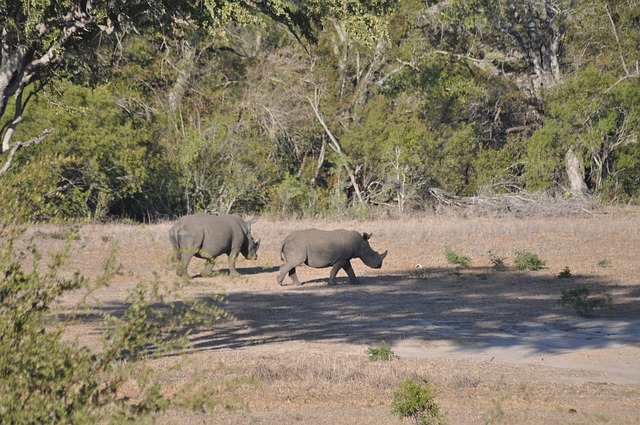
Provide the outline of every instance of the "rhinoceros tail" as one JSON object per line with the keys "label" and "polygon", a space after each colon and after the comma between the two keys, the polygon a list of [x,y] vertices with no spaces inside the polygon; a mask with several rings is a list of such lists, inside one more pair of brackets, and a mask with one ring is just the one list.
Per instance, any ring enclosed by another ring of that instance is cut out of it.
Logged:
{"label": "rhinoceros tail", "polygon": [[169,233],[169,238],[172,246],[174,250],[178,250],[179,248],[179,238],[178,238],[176,229],[172,228]]}

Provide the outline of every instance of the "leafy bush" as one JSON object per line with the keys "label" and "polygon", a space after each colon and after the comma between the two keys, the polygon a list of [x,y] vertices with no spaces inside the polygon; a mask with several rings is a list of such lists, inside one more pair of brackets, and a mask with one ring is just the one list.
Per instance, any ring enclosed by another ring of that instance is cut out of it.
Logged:
{"label": "leafy bush", "polygon": [[587,287],[582,286],[561,291],[562,295],[558,303],[564,307],[569,307],[575,309],[580,316],[589,316],[596,310],[612,308],[612,300],[611,296],[607,294],[597,297],[590,297],[591,292]]}
{"label": "leafy bush", "polygon": [[[20,130],[29,132],[37,129],[51,127],[56,129],[43,143],[20,151],[18,160],[13,164],[17,168],[27,168],[33,163],[50,162],[45,190],[47,194],[42,201],[42,210],[37,212],[47,218],[52,216],[106,218],[117,204],[125,203],[137,196],[141,198],[143,187],[157,170],[160,155],[157,146],[151,143],[154,136],[150,121],[131,115],[116,105],[114,87],[110,84],[89,89],[63,81],[57,81],[50,99],[36,97],[31,113]],[[20,188],[18,184],[13,190]]]}
{"label": "leafy bush", "polygon": [[468,267],[469,263],[471,262],[471,258],[467,256],[462,256],[458,254],[454,251],[448,248],[445,253],[446,258],[449,264],[457,265],[464,268]]}
{"label": "leafy bush", "polygon": [[[42,423],[70,423],[81,424],[112,420],[120,422],[144,417],[168,406],[169,401],[160,394],[158,384],[150,380],[141,389],[142,395],[135,404],[117,394],[128,376],[127,367],[137,362],[121,362],[122,359],[136,360],[155,353],[161,354],[185,346],[187,334],[196,326],[208,326],[226,314],[217,304],[203,301],[170,303],[163,300],[174,295],[170,290],[164,291],[159,282],[139,283],[123,303],[128,306],[121,315],[112,315],[80,305],[78,311],[100,317],[105,322],[102,348],[94,352],[64,340],[67,323],[73,323],[73,315],[61,322],[49,308],[70,291],[85,291],[87,296],[94,290],[108,284],[116,272],[115,249],[108,257],[101,275],[93,283],[76,273],[69,277],[63,277],[62,269],[76,235],[71,232],[64,249],[44,265],[41,256],[33,244],[26,250],[17,250],[16,245],[25,228],[16,223],[25,216],[12,209],[15,216],[3,215],[0,220],[0,328],[0,416],[5,424]],[[8,206],[11,199],[0,199],[0,207]]]}
{"label": "leafy bush", "polygon": [[391,360],[396,356],[391,349],[391,347],[385,342],[383,340],[380,347],[370,347],[367,349],[367,353],[369,360],[374,361],[382,360],[387,361]]}
{"label": "leafy bush", "polygon": [[517,270],[529,270],[534,271],[542,269],[546,265],[546,261],[541,260],[538,255],[524,250],[516,251],[515,258],[515,266]]}
{"label": "leafy bush", "polygon": [[402,418],[411,418],[415,424],[420,425],[440,424],[443,423],[443,417],[435,400],[435,390],[428,384],[420,384],[411,379],[407,379],[401,384],[400,388],[395,391],[392,403],[391,410],[393,414]]}

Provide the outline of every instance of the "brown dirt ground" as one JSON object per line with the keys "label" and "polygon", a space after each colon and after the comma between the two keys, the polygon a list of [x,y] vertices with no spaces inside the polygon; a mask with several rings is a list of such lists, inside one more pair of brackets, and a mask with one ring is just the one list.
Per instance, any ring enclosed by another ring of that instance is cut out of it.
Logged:
{"label": "brown dirt ground", "polygon": [[[226,277],[226,256],[218,261],[219,276],[191,279],[184,297],[204,297],[217,291],[226,294],[226,308],[237,320],[220,322],[214,329],[200,330],[193,335],[193,348],[179,355],[150,360],[165,394],[172,396],[191,387],[189,398],[197,409],[173,409],[156,417],[158,423],[207,424],[211,423],[402,424],[389,408],[395,390],[406,377],[431,383],[437,391],[437,400],[448,424],[587,424],[640,424],[640,209],[617,209],[570,217],[497,218],[430,215],[400,219],[360,221],[285,220],[259,219],[252,232],[261,242],[258,261],[237,260],[241,278]],[[167,234],[172,222],[148,225],[106,224],[81,226],[68,267],[95,278],[112,246],[117,245],[119,270],[111,285],[93,294],[87,301],[117,312],[123,307],[127,291],[141,279],[152,279],[153,272],[169,284],[175,280]],[[339,274],[339,286],[327,286],[329,269],[298,268],[302,286],[278,286],[276,282],[279,243],[290,231],[307,227],[356,229],[373,233],[372,248],[390,251],[381,270],[369,269],[357,259],[352,265],[363,284],[350,286],[344,273]],[[614,308],[584,318],[557,304],[563,289],[586,285],[594,295],[611,294]],[[42,252],[53,252],[62,245],[63,226],[45,225],[29,229]],[[101,323],[87,320],[70,325],[69,337],[89,346],[98,346]],[[543,271],[514,271],[513,260],[516,250],[532,251],[547,263]],[[369,362],[366,350],[386,342],[398,357],[388,362]],[[471,257],[470,268],[458,269],[445,260],[445,249]],[[83,294],[67,296],[57,309],[78,305]],[[491,258],[503,258],[508,268],[505,272],[491,270]],[[133,377],[124,390],[135,396],[137,385]],[[197,275],[203,262],[194,260],[189,271]],[[568,266],[572,276],[563,280],[557,275]]]}

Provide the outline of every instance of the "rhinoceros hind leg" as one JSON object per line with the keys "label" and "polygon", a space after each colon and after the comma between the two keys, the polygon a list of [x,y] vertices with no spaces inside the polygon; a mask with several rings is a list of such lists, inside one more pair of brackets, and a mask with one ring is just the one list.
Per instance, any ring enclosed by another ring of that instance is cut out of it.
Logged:
{"label": "rhinoceros hind leg", "polygon": [[284,285],[283,284],[284,278],[290,269],[287,269],[286,266],[287,266],[286,263],[281,266],[280,266],[278,275],[277,276],[277,281],[280,286]]}
{"label": "rhinoceros hind leg", "polygon": [[184,276],[188,275],[188,266],[192,257],[193,257],[194,253],[190,252],[176,252],[176,258],[178,262],[176,273],[179,276]]}
{"label": "rhinoceros hind leg", "polygon": [[294,284],[299,285],[301,284],[297,277],[296,270],[296,265],[292,266],[287,262],[280,266],[279,271],[277,279],[278,284],[282,286],[284,281],[285,275],[288,275],[292,280]]}
{"label": "rhinoceros hind leg", "polygon": [[203,277],[209,277],[213,275],[213,268],[215,264],[215,258],[210,258],[212,259],[207,259],[206,262],[204,269],[201,271],[200,276]]}
{"label": "rhinoceros hind leg", "polygon": [[301,285],[301,283],[298,278],[297,275],[296,269],[294,266],[288,273],[289,277],[291,278],[294,285]]}

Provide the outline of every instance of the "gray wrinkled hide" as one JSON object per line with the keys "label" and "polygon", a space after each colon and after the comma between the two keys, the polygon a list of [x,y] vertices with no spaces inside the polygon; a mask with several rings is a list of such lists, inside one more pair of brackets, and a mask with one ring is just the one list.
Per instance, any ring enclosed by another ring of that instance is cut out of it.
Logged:
{"label": "gray wrinkled hide", "polygon": [[256,219],[246,222],[237,214],[217,216],[206,214],[195,214],[182,217],[170,230],[169,235],[174,250],[178,276],[186,275],[188,266],[192,257],[202,258],[208,260],[200,276],[209,276],[214,266],[215,258],[223,254],[228,254],[228,266],[230,275],[239,275],[234,265],[239,254],[250,260],[256,259],[259,242],[254,241],[251,232],[251,225]]}
{"label": "gray wrinkled hide", "polygon": [[285,263],[280,267],[277,282],[282,285],[286,274],[290,276],[294,284],[300,285],[296,272],[296,267],[302,264],[315,268],[321,268],[332,267],[329,284],[334,286],[336,273],[341,269],[346,272],[352,284],[357,284],[358,282],[350,262],[351,259],[359,258],[368,266],[374,268],[381,268],[383,260],[388,253],[379,254],[372,249],[368,241],[371,235],[366,233],[361,234],[357,231],[341,230],[326,231],[315,229],[293,231],[284,241],[281,250],[281,257]]}

